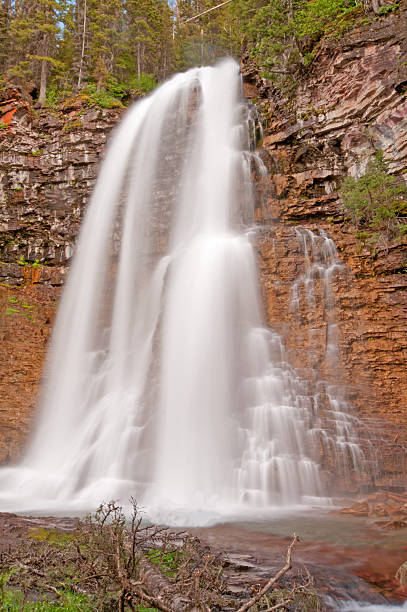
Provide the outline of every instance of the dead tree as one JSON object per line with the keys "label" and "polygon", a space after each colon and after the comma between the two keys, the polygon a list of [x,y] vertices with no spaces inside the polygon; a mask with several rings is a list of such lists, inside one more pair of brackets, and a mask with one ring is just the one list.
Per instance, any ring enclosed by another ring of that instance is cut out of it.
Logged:
{"label": "dead tree", "polygon": [[[164,612],[208,612],[231,607],[231,600],[227,596],[227,588],[223,576],[223,570],[226,560],[212,551],[197,538],[186,533],[155,526],[144,526],[136,502],[132,499],[133,511],[131,521],[129,525],[121,507],[114,501],[101,505],[95,515],[79,522],[77,531],[65,539],[63,546],[52,546],[50,542],[29,542],[20,550],[11,554],[4,553],[0,561],[0,568],[16,568],[10,582],[21,587],[23,581],[25,591],[52,592],[54,597],[62,596],[68,584],[71,590],[89,595],[98,609],[112,604],[119,612],[129,609],[135,611],[138,606],[146,604]],[[283,609],[303,590],[307,588],[307,584],[294,585],[283,601],[276,600],[273,592],[278,582],[291,568],[291,555],[298,538],[295,534],[286,554],[285,565],[245,602],[238,604],[237,612],[248,612],[254,605],[268,611]],[[271,608],[267,601],[273,601]]]}

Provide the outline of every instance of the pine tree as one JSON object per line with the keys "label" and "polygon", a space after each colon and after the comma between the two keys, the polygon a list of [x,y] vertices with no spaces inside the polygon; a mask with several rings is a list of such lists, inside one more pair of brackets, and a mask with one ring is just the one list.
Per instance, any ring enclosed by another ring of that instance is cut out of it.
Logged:
{"label": "pine tree", "polygon": [[6,71],[8,77],[19,79],[24,81],[31,80],[36,84],[39,91],[38,101],[41,105],[45,104],[48,74],[50,67],[61,68],[60,62],[56,59],[57,49],[57,36],[58,32],[57,19],[59,5],[56,0],[21,0],[14,3],[14,10],[9,23],[9,29],[11,41],[9,58]]}
{"label": "pine tree", "polygon": [[96,82],[98,89],[106,85],[108,75],[114,73],[115,64],[120,48],[120,33],[123,26],[124,14],[122,0],[87,0],[89,7],[89,44],[88,46],[89,52],[90,72]]}
{"label": "pine tree", "polygon": [[182,69],[194,66],[212,64],[222,57],[229,55],[237,55],[239,50],[239,37],[236,31],[236,16],[231,12],[229,4],[215,9],[217,5],[222,3],[218,0],[178,0],[176,5],[177,39],[179,66]]}
{"label": "pine tree", "polygon": [[125,23],[122,35],[121,53],[118,59],[117,64],[123,79],[132,80],[136,78],[139,83],[144,73],[153,75],[157,80],[161,80],[174,70],[175,60],[172,19],[172,13],[165,0],[125,0]]}
{"label": "pine tree", "polygon": [[0,73],[3,74],[6,69],[7,61],[10,55],[11,40],[10,35],[10,21],[12,13],[12,9],[11,0],[1,0],[0,5]]}

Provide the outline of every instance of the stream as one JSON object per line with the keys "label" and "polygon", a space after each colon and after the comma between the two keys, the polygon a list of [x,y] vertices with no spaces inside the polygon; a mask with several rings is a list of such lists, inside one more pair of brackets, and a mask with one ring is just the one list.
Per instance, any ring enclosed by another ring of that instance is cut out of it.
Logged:
{"label": "stream", "polygon": [[[324,595],[327,610],[349,612],[363,610],[367,612],[407,609],[406,595],[394,577],[397,570],[407,558],[407,530],[388,532],[368,523],[365,518],[343,517],[319,510],[305,512],[293,511],[288,514],[249,521],[240,520],[192,530],[212,546],[225,551],[234,558],[247,565],[251,578],[265,578],[282,566],[291,534],[296,533],[301,537],[293,555],[293,569],[305,566],[314,578],[317,590]],[[234,578],[238,584],[240,578]]]}

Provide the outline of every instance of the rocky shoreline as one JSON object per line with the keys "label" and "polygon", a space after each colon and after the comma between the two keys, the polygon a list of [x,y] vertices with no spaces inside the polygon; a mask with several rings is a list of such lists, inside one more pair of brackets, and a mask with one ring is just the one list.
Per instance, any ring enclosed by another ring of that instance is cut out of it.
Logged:
{"label": "rocky shoreline", "polygon": [[[275,587],[281,589],[290,589],[295,584],[301,583],[308,574],[312,580],[312,587],[321,599],[321,612],[335,609],[328,602],[350,599],[378,604],[388,604],[404,601],[407,594],[394,577],[389,577],[389,557],[396,565],[407,556],[407,540],[397,553],[393,548],[390,556],[389,550],[376,551],[375,560],[371,555],[373,548],[356,549],[348,546],[340,547],[321,541],[310,542],[306,537],[297,544],[293,553],[293,568]],[[210,553],[225,559],[223,573],[229,596],[243,601],[252,593],[253,585],[262,585],[282,567],[290,538],[233,523],[204,528],[194,528],[189,531],[193,538],[198,537],[202,544],[209,547]],[[0,513],[0,556],[6,552],[17,558],[23,544],[50,535],[56,540],[55,534],[73,534],[78,526],[78,518],[58,516],[23,516],[12,513]],[[374,572],[371,566],[378,562]],[[297,526],[301,534],[301,521]],[[346,533],[346,522],[342,525]],[[291,610],[303,610],[295,607]]]}

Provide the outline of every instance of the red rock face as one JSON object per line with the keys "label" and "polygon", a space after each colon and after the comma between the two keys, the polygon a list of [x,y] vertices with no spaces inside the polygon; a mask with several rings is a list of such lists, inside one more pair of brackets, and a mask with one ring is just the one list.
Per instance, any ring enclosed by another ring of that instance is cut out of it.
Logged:
{"label": "red rock face", "polygon": [[[271,174],[259,188],[264,201],[258,212],[260,227],[258,247],[266,315],[270,325],[281,331],[293,364],[325,379],[343,384],[354,411],[362,417],[362,426],[377,443],[382,437],[387,440],[381,455],[382,467],[397,484],[403,476],[407,418],[407,251],[405,242],[391,245],[388,249],[378,248],[375,254],[355,238],[355,229],[344,219],[337,191],[345,175],[361,176],[375,150],[382,149],[391,170],[403,177],[407,167],[407,102],[403,92],[407,79],[407,12],[380,19],[347,35],[343,41],[328,41],[320,49],[308,79],[299,86],[290,105],[277,97],[253,72],[244,78],[259,85],[259,104],[267,121],[262,156]],[[335,369],[326,362],[328,322],[320,288],[314,308],[302,308],[295,314],[290,311],[293,284],[304,272],[305,260],[295,232],[296,226],[317,231],[320,227],[334,240],[344,269],[332,277],[333,315],[338,325],[339,361]]]}
{"label": "red rock face", "polygon": [[0,103],[0,113],[6,109],[13,113],[9,125],[0,132],[0,281],[12,285],[20,285],[24,279],[22,267],[16,264],[20,259],[32,265],[36,261],[49,269],[43,268],[37,280],[42,284],[60,285],[72,254],[82,215],[95,182],[102,154],[105,148],[108,132],[118,121],[120,114],[117,110],[86,108],[67,108],[57,111],[40,111],[35,117],[28,102],[20,91],[11,89],[8,93],[13,98],[5,104]]}
{"label": "red rock face", "polygon": [[0,402],[0,462],[8,462],[17,459],[33,426],[37,399],[47,347],[60,289],[32,284],[31,271],[27,270],[27,277],[25,285],[20,287],[8,287],[0,286],[0,383],[1,387]]}
{"label": "red rock face", "polygon": [[47,347],[57,302],[73,250],[83,212],[97,176],[100,159],[105,147],[108,132],[117,121],[119,113],[115,111],[73,107],[58,111],[33,113],[29,96],[17,88],[11,86],[0,103],[1,122],[8,126],[0,130],[0,414],[0,462],[12,461],[18,457],[32,428]]}

